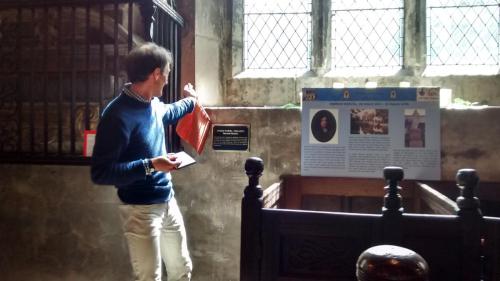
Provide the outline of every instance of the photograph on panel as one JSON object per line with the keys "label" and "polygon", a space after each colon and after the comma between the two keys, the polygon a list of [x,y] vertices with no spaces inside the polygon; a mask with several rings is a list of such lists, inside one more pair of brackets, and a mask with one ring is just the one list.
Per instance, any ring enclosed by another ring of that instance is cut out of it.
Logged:
{"label": "photograph on panel", "polygon": [[405,121],[404,119],[405,129],[405,147],[425,147],[425,116],[426,114],[425,109],[405,109],[404,111]]}
{"label": "photograph on panel", "polygon": [[388,109],[362,108],[364,109],[356,108],[352,108],[351,111],[350,130],[351,134],[368,135],[378,134],[387,135],[388,133]]}
{"label": "photograph on panel", "polygon": [[310,123],[310,128],[311,132],[310,139],[310,143],[338,144],[338,109],[310,109],[310,116],[312,116]]}

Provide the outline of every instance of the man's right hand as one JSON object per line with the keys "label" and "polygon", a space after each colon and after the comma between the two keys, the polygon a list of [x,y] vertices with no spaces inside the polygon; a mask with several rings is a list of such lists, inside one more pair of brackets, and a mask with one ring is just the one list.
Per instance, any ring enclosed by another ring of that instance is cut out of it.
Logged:
{"label": "man's right hand", "polygon": [[176,157],[172,155],[168,155],[166,156],[162,156],[156,157],[151,159],[153,166],[153,168],[157,171],[168,172],[176,169],[178,165],[180,165],[181,161],[176,158]]}
{"label": "man's right hand", "polygon": [[189,83],[185,85],[183,89],[185,91],[182,94],[184,98],[191,97],[195,98],[196,100],[198,99],[198,95],[195,90],[192,84],[190,83]]}

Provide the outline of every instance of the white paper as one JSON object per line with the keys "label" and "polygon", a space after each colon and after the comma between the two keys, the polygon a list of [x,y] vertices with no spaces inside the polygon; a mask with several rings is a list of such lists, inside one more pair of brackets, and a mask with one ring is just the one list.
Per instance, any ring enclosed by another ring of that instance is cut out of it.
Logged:
{"label": "white paper", "polygon": [[179,169],[180,169],[191,165],[196,163],[196,160],[190,156],[190,155],[183,151],[181,151],[173,155],[177,157],[177,159],[181,161],[181,164],[176,168]]}

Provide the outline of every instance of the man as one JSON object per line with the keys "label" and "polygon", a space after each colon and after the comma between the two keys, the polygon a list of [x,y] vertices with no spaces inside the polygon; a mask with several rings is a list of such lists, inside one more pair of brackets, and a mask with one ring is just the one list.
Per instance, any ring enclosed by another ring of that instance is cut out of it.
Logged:
{"label": "man", "polygon": [[196,102],[196,93],[190,83],[184,87],[186,98],[171,104],[163,104],[157,97],[161,96],[163,88],[167,83],[172,63],[172,55],[165,49],[152,43],[147,43],[131,51],[124,62],[130,83],[125,85],[121,94],[108,105],[103,112],[98,126],[92,160],[91,173],[92,179],[96,184],[115,185],[119,199],[124,203],[120,207],[123,226],[129,249],[131,262],[136,280],[150,280],[161,281],[162,258],[167,270],[168,280],[190,280],[192,265],[188,250],[183,219],[175,199],[170,171],[175,169],[180,163],[177,159],[166,152],[164,126],[175,122],[186,114],[192,111]]}

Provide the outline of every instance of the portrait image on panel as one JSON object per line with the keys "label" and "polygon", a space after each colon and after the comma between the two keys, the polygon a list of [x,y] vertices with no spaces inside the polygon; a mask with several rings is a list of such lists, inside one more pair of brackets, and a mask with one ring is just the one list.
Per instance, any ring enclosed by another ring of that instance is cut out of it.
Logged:
{"label": "portrait image on panel", "polygon": [[405,109],[404,111],[405,121],[404,119],[405,131],[405,147],[425,147],[425,109]]}
{"label": "portrait image on panel", "polygon": [[350,130],[351,134],[370,135],[375,134],[388,135],[388,109],[361,108],[351,108],[350,125]]}
{"label": "portrait image on panel", "polygon": [[338,109],[310,109],[310,133],[309,142],[313,144],[338,144],[338,122],[337,124],[338,116]]}

